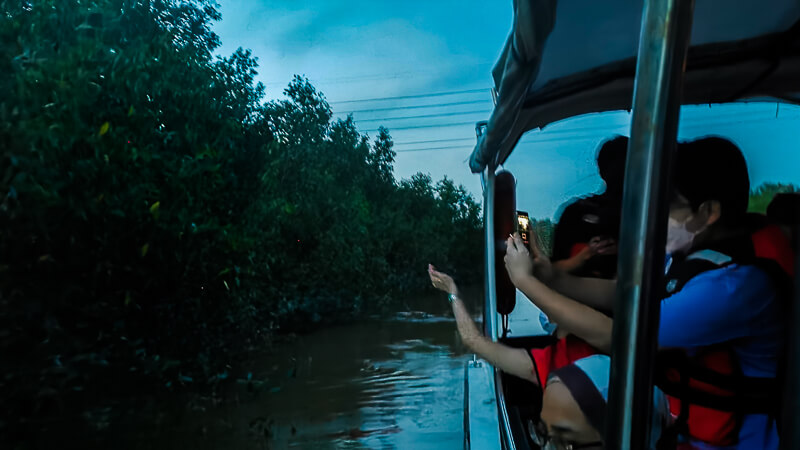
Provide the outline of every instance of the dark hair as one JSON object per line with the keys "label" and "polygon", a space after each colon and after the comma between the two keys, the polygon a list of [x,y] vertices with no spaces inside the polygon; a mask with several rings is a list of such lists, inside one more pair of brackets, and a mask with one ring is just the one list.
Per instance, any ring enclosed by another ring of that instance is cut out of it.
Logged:
{"label": "dark hair", "polygon": [[749,200],[750,184],[746,162],[739,148],[729,140],[718,137],[709,137],[678,144],[673,178],[675,190],[689,201],[691,208],[696,211],[705,201],[716,200],[721,204],[721,222],[727,222],[741,218],[746,214]]}
{"label": "dark hair", "polygon": [[785,225],[795,225],[800,224],[800,192],[794,192],[790,193],[777,193],[767,208],[767,216],[779,223]]}
{"label": "dark hair", "polygon": [[601,178],[608,184],[609,182],[621,185],[625,167],[628,144],[629,139],[624,136],[617,136],[604,142],[598,151],[597,156],[597,165]]}

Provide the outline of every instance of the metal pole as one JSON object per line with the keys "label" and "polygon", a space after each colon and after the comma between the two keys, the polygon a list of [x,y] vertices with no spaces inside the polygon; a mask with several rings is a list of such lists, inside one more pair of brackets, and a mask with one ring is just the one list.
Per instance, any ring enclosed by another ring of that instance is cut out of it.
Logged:
{"label": "metal pole", "polygon": [[693,0],[649,0],[644,3],[634,89],[631,134],[627,159],[616,301],[614,307],[614,321],[608,419],[606,434],[606,449],[648,449],[650,414],[652,406],[652,377],[660,310],[657,287],[663,276],[668,191],[673,147],[677,136],[683,71],[690,36]]}
{"label": "metal pole", "polygon": [[485,296],[483,316],[484,324],[484,332],[492,341],[496,341],[498,337],[497,316],[497,307],[495,263],[494,213],[495,170],[491,162],[486,170],[484,181],[484,213],[485,251]]}
{"label": "metal pole", "polygon": [[[800,277],[795,275],[794,293],[793,298],[788,307],[789,319],[786,323],[790,325],[785,332],[788,332],[786,373],[784,387],[781,436],[780,449],[791,450],[800,448],[800,414],[796,414],[800,409],[800,325],[800,287]],[[800,267],[800,243],[794,247],[796,258],[795,268]],[[800,238],[800,224],[794,229],[796,238]],[[800,223],[795,217],[796,222]]]}

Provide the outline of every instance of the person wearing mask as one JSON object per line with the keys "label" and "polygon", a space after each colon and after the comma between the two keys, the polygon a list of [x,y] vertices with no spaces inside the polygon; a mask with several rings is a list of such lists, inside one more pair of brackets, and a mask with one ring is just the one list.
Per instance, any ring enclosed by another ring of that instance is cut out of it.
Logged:
{"label": "person wearing mask", "polygon": [[[738,374],[745,386],[775,386],[783,347],[783,326],[779,282],[751,258],[753,251],[749,231],[741,226],[745,219],[749,196],[749,178],[745,160],[739,149],[728,140],[714,137],[678,145],[672,182],[675,188],[670,204],[666,249],[668,257],[661,309],[658,342],[659,348],[677,351],[693,364],[716,373],[717,380]],[[613,318],[603,313],[612,309],[616,288],[615,280],[576,277],[557,270],[535,246],[529,251],[516,235],[507,241],[506,267],[514,285],[561,327],[605,353],[610,353]],[[719,406],[700,405],[697,397],[672,397],[671,404],[688,448],[778,449],[778,436],[774,411],[730,412]],[[765,392],[767,405],[777,404],[776,392]],[[745,402],[743,393],[731,392],[735,399]],[[712,381],[710,389],[718,388]],[[666,374],[657,372],[657,378]]]}

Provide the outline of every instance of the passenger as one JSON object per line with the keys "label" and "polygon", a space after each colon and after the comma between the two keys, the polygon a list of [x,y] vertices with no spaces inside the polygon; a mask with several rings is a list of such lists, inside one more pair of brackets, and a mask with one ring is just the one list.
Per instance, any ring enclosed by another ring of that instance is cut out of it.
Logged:
{"label": "passenger", "polygon": [[[692,363],[719,374],[718,380],[735,371],[743,375],[735,379],[775,388],[783,343],[783,326],[778,284],[772,275],[749,260],[740,258],[752,244],[747,230],[740,226],[745,218],[749,194],[749,179],[745,161],[739,149],[729,141],[719,138],[707,138],[678,146],[673,177],[675,191],[669,207],[667,282],[662,296],[658,347],[684,350]],[[512,283],[561,327],[604,352],[610,352],[613,319],[602,313],[612,308],[616,287],[616,281],[575,277],[554,269],[545,256],[535,247],[533,260],[517,235],[508,241],[506,264]],[[758,393],[765,395],[772,410],[767,413],[736,414],[697,405],[698,397],[688,397],[684,409],[675,409],[677,402],[673,402],[673,413],[680,413],[679,423],[685,422],[684,431],[695,448],[777,449],[778,441],[774,407],[778,400],[773,393]],[[726,359],[718,364],[705,357],[721,355]],[[733,395],[736,400],[743,399],[743,394],[758,394],[748,391]],[[710,391],[718,386],[711,384]]]}
{"label": "passenger", "polygon": [[552,261],[554,266],[560,270],[579,276],[587,276],[610,279],[615,277],[617,265],[617,253],[616,244],[619,236],[624,174],[628,141],[628,137],[618,136],[603,143],[597,154],[597,164],[599,173],[606,186],[604,193],[575,200],[564,206],[554,230]]}
{"label": "passenger", "polygon": [[[554,231],[553,266],[559,270],[579,276],[588,276],[607,279],[615,279],[617,267],[617,241],[619,233],[628,137],[618,136],[604,142],[597,153],[597,164],[599,173],[605,184],[605,191],[601,194],[575,200],[564,208]],[[596,349],[581,339],[558,327],[543,311],[539,318],[543,329],[557,337],[558,341],[554,345],[529,350],[537,370],[543,378],[549,371],[581,358],[598,353]]]}
{"label": "passenger", "polygon": [[[605,355],[594,355],[576,361],[547,374],[541,402],[542,406],[540,420],[529,422],[529,431],[534,442],[543,449],[603,449],[602,437],[609,382],[610,358]],[[490,340],[481,334],[471,317],[452,278],[446,274],[439,272],[429,265],[429,275],[434,287],[448,293],[456,321],[457,328],[463,342],[469,349],[488,361],[495,367],[507,373],[540,385],[539,377],[526,350],[512,347]],[[662,429],[672,421],[665,396],[656,388],[653,401],[654,407],[650,448],[655,449]]]}
{"label": "passenger", "polygon": [[800,243],[800,236],[798,236],[798,227],[800,227],[800,192],[793,192],[791,193],[780,193],[775,196],[767,209],[767,216],[780,226],[792,242],[793,250],[798,251]]}

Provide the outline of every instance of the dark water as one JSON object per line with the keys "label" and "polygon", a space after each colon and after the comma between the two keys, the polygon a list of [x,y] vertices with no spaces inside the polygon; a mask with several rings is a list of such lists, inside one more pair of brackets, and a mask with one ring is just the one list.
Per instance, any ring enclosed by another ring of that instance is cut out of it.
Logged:
{"label": "dark water", "polygon": [[463,449],[463,396],[464,366],[468,357],[458,339],[454,322],[445,298],[437,296],[432,298],[409,300],[411,312],[402,312],[390,317],[326,329],[296,338],[273,349],[252,363],[252,380],[257,382],[255,388],[242,379],[219,399],[209,398],[198,401],[175,418],[171,412],[162,412],[156,428],[136,430],[138,448],[257,449],[295,448],[300,449]]}

